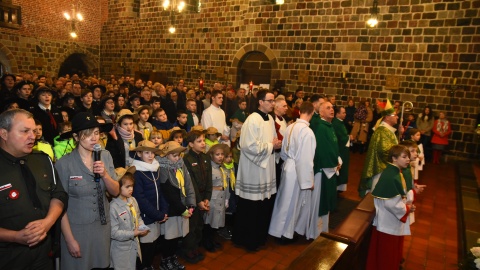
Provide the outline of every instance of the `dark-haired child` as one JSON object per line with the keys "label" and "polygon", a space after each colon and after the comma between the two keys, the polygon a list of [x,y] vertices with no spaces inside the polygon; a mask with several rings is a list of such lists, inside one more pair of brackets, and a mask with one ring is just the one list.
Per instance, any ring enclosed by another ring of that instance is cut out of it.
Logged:
{"label": "dark-haired child", "polygon": [[61,134],[54,138],[54,152],[56,160],[58,160],[65,155],[69,153],[74,150],[75,144],[73,138],[65,139],[60,139],[60,135],[63,134],[63,133],[71,131],[72,127],[72,123],[70,122],[64,122],[59,124],[59,133]]}
{"label": "dark-haired child", "polygon": [[197,207],[190,218],[189,229],[189,234],[183,239],[182,255],[185,260],[190,263],[195,263],[204,259],[204,255],[199,252],[199,245],[202,239],[203,221],[203,213],[210,210],[210,199],[212,195],[212,170],[210,162],[210,157],[204,153],[205,149],[205,140],[204,133],[200,131],[194,130],[188,133],[185,139],[189,146],[190,150],[184,157],[184,162],[189,172],[195,190],[196,206]]}
{"label": "dark-haired child", "polygon": [[177,120],[174,124],[174,127],[178,127],[186,131],[187,132],[189,132],[191,128],[192,127],[187,124],[187,116],[188,116],[186,112],[182,110],[178,110],[177,113]]}

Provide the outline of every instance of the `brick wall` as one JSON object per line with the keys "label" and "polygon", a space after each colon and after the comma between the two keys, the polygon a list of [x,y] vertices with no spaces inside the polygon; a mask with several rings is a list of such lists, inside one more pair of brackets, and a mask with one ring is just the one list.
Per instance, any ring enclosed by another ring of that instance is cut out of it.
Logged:
{"label": "brick wall", "polygon": [[63,16],[63,12],[71,12],[71,2],[58,0],[44,1],[14,0],[10,4],[21,6],[22,16],[22,26],[18,29],[0,28],[0,50],[9,60],[12,72],[21,72],[26,71],[42,73],[49,72],[52,76],[56,76],[62,62],[72,53],[84,53],[89,59],[88,64],[92,70],[99,68],[99,55],[100,33],[102,21],[105,22],[108,16],[107,6],[107,0],[85,0],[75,1],[78,5],[78,11],[84,16],[84,21],[78,24],[78,39],[72,39],[69,35],[69,25]]}
{"label": "brick wall", "polygon": [[[146,0],[141,2],[138,13],[132,9],[136,1],[128,0],[121,3],[109,3],[109,19],[102,29],[101,42],[102,74],[122,74],[119,64],[124,59],[132,75],[135,70],[153,70],[166,72],[172,81],[182,78],[191,84],[198,77],[194,70],[197,63],[205,70],[206,85],[211,85],[215,81],[216,67],[225,67],[232,75],[231,80],[237,83],[235,74],[241,57],[252,50],[262,49],[268,52],[276,69],[272,71],[272,84],[279,80],[285,80],[287,90],[292,91],[300,87],[309,92],[335,94],[343,101],[352,96],[356,98],[390,98],[396,100],[412,101],[417,114],[425,105],[431,105],[435,111],[445,110],[454,130],[450,146],[452,153],[464,156],[479,155],[478,143],[474,142],[473,129],[475,116],[479,113],[480,83],[479,77],[480,63],[480,1],[476,1],[388,0],[379,2],[380,24],[372,29],[366,27],[372,1],[287,1],[283,6],[276,6],[265,0],[248,1],[244,0],[202,1],[202,12],[179,15],[175,17],[177,32],[173,35],[168,33],[169,17],[162,14],[161,1]],[[399,80],[398,89],[387,89],[385,81],[393,75]],[[308,83],[298,83],[298,71],[308,71]],[[460,89],[453,94],[448,88],[455,76]],[[343,70],[350,76],[346,89],[339,78]],[[175,67],[179,64],[184,65],[185,75],[176,76]]]}

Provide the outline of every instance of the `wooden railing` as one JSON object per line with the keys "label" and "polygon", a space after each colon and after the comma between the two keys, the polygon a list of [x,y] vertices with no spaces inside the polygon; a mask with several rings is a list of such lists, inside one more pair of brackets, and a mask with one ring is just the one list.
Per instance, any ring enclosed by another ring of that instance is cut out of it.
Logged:
{"label": "wooden railing", "polygon": [[290,265],[287,269],[297,269],[301,270],[308,269],[332,269],[339,270],[364,269],[367,256],[373,219],[375,215],[375,209],[372,194],[368,194],[336,229],[329,233],[323,233],[302,252]]}
{"label": "wooden railing", "polygon": [[1,2],[0,3],[0,27],[19,29],[21,25],[21,6],[18,6]]}

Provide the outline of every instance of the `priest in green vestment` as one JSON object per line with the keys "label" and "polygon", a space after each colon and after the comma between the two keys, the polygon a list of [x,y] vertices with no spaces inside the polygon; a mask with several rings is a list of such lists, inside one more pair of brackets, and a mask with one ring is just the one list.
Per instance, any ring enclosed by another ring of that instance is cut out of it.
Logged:
{"label": "priest in green vestment", "polygon": [[343,121],[346,116],[346,109],[342,106],[337,106],[335,110],[335,117],[332,121],[332,125],[335,131],[336,136],[338,140],[339,153],[343,163],[339,172],[339,176],[337,178],[337,191],[346,191],[349,174],[349,167],[350,153],[349,149],[350,145],[350,136],[347,130]]}
{"label": "priest in green vestment", "polygon": [[320,117],[318,114],[313,116],[310,127],[312,128],[317,142],[317,146],[314,157],[315,191],[320,186],[320,192],[317,192],[320,197],[319,214],[319,227],[320,231],[328,232],[329,212],[335,209],[337,204],[337,180],[338,171],[341,167],[339,155],[338,142],[335,132],[331,123],[334,117],[334,112],[333,105],[329,102],[324,102],[319,105],[320,111]]}
{"label": "priest in green vestment", "polygon": [[[370,140],[366,158],[358,189],[360,197],[364,197],[369,192],[373,191],[382,171],[387,167],[387,158],[389,150],[394,145],[399,144],[395,132],[396,130],[393,126],[397,125],[398,117],[394,109],[389,100],[388,99],[381,113],[382,118],[379,119],[375,127],[375,130]],[[381,103],[377,105],[382,107]]]}

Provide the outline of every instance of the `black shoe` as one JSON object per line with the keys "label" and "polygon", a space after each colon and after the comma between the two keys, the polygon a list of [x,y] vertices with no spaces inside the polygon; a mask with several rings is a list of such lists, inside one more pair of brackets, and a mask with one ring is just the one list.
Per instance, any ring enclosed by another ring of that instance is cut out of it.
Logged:
{"label": "black shoe", "polygon": [[203,244],[203,246],[205,249],[206,250],[209,252],[215,252],[216,250],[214,245],[213,242],[207,242]]}
{"label": "black shoe", "polygon": [[186,267],[179,262],[177,256],[175,255],[173,255],[171,260],[172,260],[172,264],[176,267],[177,270],[184,270]]}
{"label": "black shoe", "polygon": [[200,261],[205,259],[205,258],[204,254],[199,251],[199,249],[195,249],[197,250],[193,251],[199,262]]}
{"label": "black shoe", "polygon": [[213,244],[214,248],[217,249],[217,250],[222,248],[222,245],[219,243],[214,241]]}
{"label": "black shoe", "polygon": [[174,265],[172,260],[173,256],[172,256],[161,260],[160,266],[160,270],[174,270],[178,269]]}
{"label": "black shoe", "polygon": [[200,261],[199,257],[195,254],[196,253],[192,251],[190,252],[183,252],[181,257],[186,261],[189,262],[187,263],[195,264]]}

